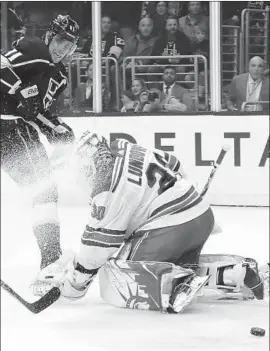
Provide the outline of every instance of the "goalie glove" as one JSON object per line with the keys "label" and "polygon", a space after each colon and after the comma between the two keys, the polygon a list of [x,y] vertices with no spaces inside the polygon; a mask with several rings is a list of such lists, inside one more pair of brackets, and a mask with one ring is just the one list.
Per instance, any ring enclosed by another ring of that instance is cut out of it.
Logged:
{"label": "goalie glove", "polygon": [[86,269],[74,260],[69,267],[67,274],[66,273],[66,278],[62,284],[61,291],[61,295],[66,298],[72,300],[79,299],[85,296],[96,275],[97,275],[98,269],[90,270]]}

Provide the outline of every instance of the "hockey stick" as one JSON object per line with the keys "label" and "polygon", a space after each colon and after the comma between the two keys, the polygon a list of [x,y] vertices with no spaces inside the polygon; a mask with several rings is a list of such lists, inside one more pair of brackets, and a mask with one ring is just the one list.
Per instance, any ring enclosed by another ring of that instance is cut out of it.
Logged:
{"label": "hockey stick", "polygon": [[226,154],[229,149],[229,146],[225,145],[222,148],[220,153],[216,161],[214,162],[212,171],[211,172],[203,189],[201,192],[201,197],[202,197],[206,194],[209,189],[210,185],[213,180],[215,174],[218,168],[222,162]]}
{"label": "hockey stick", "polygon": [[19,295],[9,286],[1,280],[1,287],[5,290],[18,301],[22,304],[30,311],[35,314],[39,313],[51,305],[56,301],[58,300],[61,294],[61,292],[59,288],[58,287],[54,287],[46,293],[43,297],[36,301],[32,303],[30,303],[25,300]]}

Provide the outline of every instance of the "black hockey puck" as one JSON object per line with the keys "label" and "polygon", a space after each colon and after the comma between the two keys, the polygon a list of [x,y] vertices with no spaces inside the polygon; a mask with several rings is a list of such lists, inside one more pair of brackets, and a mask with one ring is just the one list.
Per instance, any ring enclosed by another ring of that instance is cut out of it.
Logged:
{"label": "black hockey puck", "polygon": [[252,334],[256,336],[264,336],[265,334],[265,330],[261,328],[255,327],[251,328],[251,332],[250,330],[251,334]]}

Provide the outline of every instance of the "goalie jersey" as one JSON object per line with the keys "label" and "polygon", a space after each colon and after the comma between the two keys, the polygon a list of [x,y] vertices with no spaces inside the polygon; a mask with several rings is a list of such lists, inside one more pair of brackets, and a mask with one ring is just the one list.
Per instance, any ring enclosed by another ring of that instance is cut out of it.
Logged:
{"label": "goalie jersey", "polygon": [[[104,191],[95,192],[91,204],[91,214],[82,238],[81,257],[80,261],[88,266],[82,257],[90,257],[88,253],[91,245],[91,257],[99,267],[120,247],[124,240],[128,239],[133,233],[139,234],[157,228],[162,228],[187,222],[199,216],[208,210],[209,206],[192,185],[184,176],[184,172],[179,160],[174,156],[156,149],[150,150],[123,140],[116,140],[111,145],[111,151],[115,158],[110,186]],[[95,255],[98,261],[94,260]]]}

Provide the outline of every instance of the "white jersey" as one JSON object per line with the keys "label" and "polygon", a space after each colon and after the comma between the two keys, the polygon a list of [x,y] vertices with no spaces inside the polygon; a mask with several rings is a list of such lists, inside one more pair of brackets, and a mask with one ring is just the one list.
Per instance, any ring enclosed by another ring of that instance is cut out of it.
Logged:
{"label": "white jersey", "polygon": [[93,197],[91,205],[91,214],[86,228],[82,238],[82,244],[94,247],[100,252],[97,247],[107,248],[107,255],[103,250],[104,261],[120,247],[124,240],[128,238],[135,232],[148,231],[152,229],[166,227],[187,222],[199,216],[208,210],[209,206],[198,193],[192,184],[184,178],[180,161],[174,156],[156,149],[150,150],[123,140],[117,140],[111,144],[111,150],[115,160],[110,189],[100,192]]}

